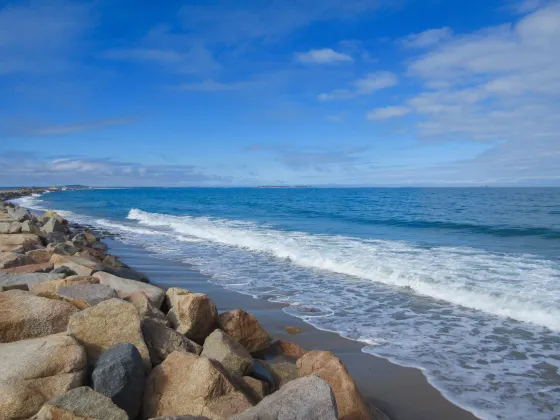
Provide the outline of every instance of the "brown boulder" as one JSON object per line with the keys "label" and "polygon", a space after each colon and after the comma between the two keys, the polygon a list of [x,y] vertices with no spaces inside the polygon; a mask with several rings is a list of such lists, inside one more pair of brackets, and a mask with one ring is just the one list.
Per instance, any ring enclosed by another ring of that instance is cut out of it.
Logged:
{"label": "brown boulder", "polygon": [[0,252],[0,269],[7,269],[26,265],[34,263],[28,256],[21,254],[14,253],[10,252]]}
{"label": "brown boulder", "polygon": [[198,293],[192,293],[190,294],[178,296],[176,302],[176,306],[172,307],[167,316],[172,326],[179,332],[196,342],[202,344],[207,336],[216,328],[217,310],[215,305],[207,295]]}
{"label": "brown boulder", "polygon": [[39,297],[31,293],[19,290],[13,290],[0,293],[0,342],[4,343],[9,342],[50,335],[65,331],[71,316],[77,312],[77,308],[68,303]]}
{"label": "brown boulder", "polygon": [[88,387],[81,387],[72,390],[51,400],[43,406],[37,416],[37,420],[128,420],[128,416],[126,412],[113,403],[111,399],[95,391]]}
{"label": "brown boulder", "polygon": [[176,351],[182,351],[192,353],[199,355],[202,351],[202,347],[176,331],[163,325],[152,319],[143,319],[141,327],[144,339],[149,350],[151,361],[154,366],[160,364],[172,353]]}
{"label": "brown boulder", "polygon": [[311,351],[297,361],[300,376],[314,375],[318,376],[324,380],[330,385],[335,396],[339,413],[339,418],[343,420],[351,420],[368,419],[368,411],[354,381],[341,361],[333,353],[324,351]]}
{"label": "brown boulder", "polygon": [[38,249],[29,251],[25,254],[29,257],[33,264],[38,264],[49,263],[51,258],[52,258],[53,252],[53,251],[44,248],[42,249]]}
{"label": "brown boulder", "polygon": [[242,382],[240,387],[247,396],[249,397],[253,404],[257,404],[268,394],[269,390],[269,385],[265,382],[249,376],[245,376],[241,378]]}
{"label": "brown boulder", "polygon": [[4,269],[0,270],[0,272],[16,274],[27,273],[48,273],[52,271],[53,265],[47,262],[48,263],[36,264],[29,264],[11,268]]}
{"label": "brown boulder", "polygon": [[30,285],[29,287],[30,291],[36,295],[52,299],[60,299],[56,292],[60,289],[64,287],[76,285],[95,284],[99,284],[99,280],[95,278],[86,276],[69,276],[69,277]]}
{"label": "brown boulder", "polygon": [[0,396],[0,419],[18,419],[30,417],[37,412],[46,401],[64,393],[75,387],[81,386],[86,377],[86,370],[87,366],[85,353],[82,347],[71,337],[59,334],[36,339],[24,340],[0,345]]}
{"label": "brown boulder", "polygon": [[166,294],[165,301],[166,303],[168,308],[171,309],[172,307],[177,306],[177,303],[178,297],[191,294],[194,292],[185,289],[174,287],[171,288],[167,289]]}
{"label": "brown boulder", "polygon": [[288,362],[278,362],[274,363],[270,362],[262,362],[268,369],[272,374],[276,385],[278,389],[281,388],[289,382],[297,378],[298,374],[297,368],[295,364]]}
{"label": "brown boulder", "polygon": [[132,293],[118,293],[120,298],[129,302],[135,306],[139,314],[142,319],[149,318],[155,321],[167,326],[169,324],[167,319],[164,313],[155,307],[146,294],[142,291],[136,291]]}
{"label": "brown boulder", "polygon": [[55,269],[61,267],[67,267],[74,271],[77,275],[84,276],[90,276],[94,272],[96,264],[95,262],[85,258],[81,257],[70,256],[58,254],[54,253],[51,258],[49,262],[53,263]]}
{"label": "brown boulder", "polygon": [[298,359],[305,355],[306,351],[295,343],[281,340],[276,340],[267,350],[267,354],[274,355],[282,355],[286,357],[294,359]]}
{"label": "brown boulder", "polygon": [[90,364],[94,363],[104,351],[120,343],[129,343],[135,345],[142,357],[147,371],[151,368],[151,364],[148,349],[143,339],[140,324],[140,317],[132,304],[118,299],[111,299],[102,302],[92,307],[77,313],[70,318],[68,325],[68,333],[84,346]]}
{"label": "brown boulder", "polygon": [[250,408],[251,404],[245,395],[239,391],[224,372],[218,368],[208,359],[190,353],[174,352],[160,365],[154,368],[147,381],[144,398],[143,417],[148,418],[162,416],[201,415],[217,420],[227,419]]}
{"label": "brown boulder", "polygon": [[258,321],[253,315],[248,313],[241,309],[236,309],[219,315],[218,320],[218,327],[236,340],[251,353],[262,351],[269,347],[269,337]]}
{"label": "brown boulder", "polygon": [[201,356],[218,361],[232,377],[241,377],[250,374],[253,369],[253,359],[247,350],[236,341],[219,329],[215,329],[205,340]]}

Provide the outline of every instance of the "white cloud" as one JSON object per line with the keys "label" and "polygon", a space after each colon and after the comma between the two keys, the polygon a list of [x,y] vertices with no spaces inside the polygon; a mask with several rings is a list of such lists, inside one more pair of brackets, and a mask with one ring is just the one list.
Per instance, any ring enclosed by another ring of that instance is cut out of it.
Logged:
{"label": "white cloud", "polygon": [[410,35],[401,40],[402,44],[407,47],[414,48],[424,48],[433,46],[445,40],[450,38],[452,36],[452,32],[450,28],[445,27],[438,29],[432,29],[419,33]]}
{"label": "white cloud", "polygon": [[375,109],[367,114],[366,118],[369,120],[384,120],[397,117],[401,117],[406,115],[410,113],[410,109],[406,107],[402,106],[388,106],[390,107],[379,108]]}
{"label": "white cloud", "polygon": [[337,52],[329,48],[323,49],[315,49],[305,53],[297,53],[295,57],[297,61],[306,64],[329,64],[343,62],[352,62],[353,58],[347,54]]}
{"label": "white cloud", "polygon": [[398,77],[393,73],[385,71],[381,71],[379,72],[371,73],[362,78],[355,81],[351,89],[341,89],[333,91],[329,93],[323,93],[318,96],[319,101],[324,101],[348,99],[361,95],[368,95],[380,90],[392,87],[398,84]]}

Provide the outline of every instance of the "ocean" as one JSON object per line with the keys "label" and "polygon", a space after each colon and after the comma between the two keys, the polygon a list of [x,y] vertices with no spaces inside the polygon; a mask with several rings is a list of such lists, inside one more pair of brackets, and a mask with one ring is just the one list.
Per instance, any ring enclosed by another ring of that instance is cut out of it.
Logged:
{"label": "ocean", "polygon": [[331,331],[364,344],[363,351],[388,359],[397,364],[419,368],[448,399],[485,419],[550,419],[560,416],[560,188],[518,188],[288,189],[228,188],[205,189],[140,188],[136,189],[103,189],[58,192],[19,199],[20,205],[36,209],[57,208],[68,219],[112,231],[120,241],[144,247],[159,258],[180,260],[211,276],[211,281],[231,290],[288,305],[285,311],[320,329]]}

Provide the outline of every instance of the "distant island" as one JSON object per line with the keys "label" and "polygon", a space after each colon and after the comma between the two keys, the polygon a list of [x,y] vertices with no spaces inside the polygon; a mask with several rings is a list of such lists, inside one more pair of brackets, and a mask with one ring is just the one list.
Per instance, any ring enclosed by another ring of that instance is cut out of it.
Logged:
{"label": "distant island", "polygon": [[313,188],[313,186],[296,185],[294,186],[280,186],[268,185],[264,185],[262,186],[257,186],[257,188]]}

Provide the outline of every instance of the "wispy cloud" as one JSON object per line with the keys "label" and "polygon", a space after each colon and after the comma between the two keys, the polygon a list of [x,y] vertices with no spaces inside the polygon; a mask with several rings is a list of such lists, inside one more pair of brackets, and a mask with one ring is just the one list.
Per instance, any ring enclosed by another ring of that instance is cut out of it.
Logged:
{"label": "wispy cloud", "polygon": [[410,35],[401,40],[401,43],[405,46],[411,48],[424,48],[433,46],[443,41],[448,39],[452,36],[452,32],[450,28],[445,27],[438,29],[432,29],[419,33]]}
{"label": "wispy cloud", "polygon": [[231,91],[241,90],[253,86],[255,86],[256,82],[236,82],[226,83],[218,82],[211,80],[207,80],[202,82],[196,83],[183,83],[178,85],[174,87],[174,89],[184,91],[214,92],[218,92]]}
{"label": "wispy cloud", "polygon": [[352,87],[347,89],[341,89],[326,93],[320,94],[318,98],[321,101],[325,101],[349,99],[362,95],[368,95],[380,90],[392,87],[398,84],[398,77],[393,73],[385,71],[381,71],[379,72],[371,73],[364,77],[353,82]]}
{"label": "wispy cloud", "polygon": [[59,125],[45,126],[31,129],[25,132],[25,135],[31,137],[59,136],[83,132],[99,130],[121,125],[130,124],[138,120],[135,118],[109,118],[99,120],[79,123]]}
{"label": "wispy cloud", "polygon": [[344,62],[351,62],[354,60],[350,55],[334,51],[335,50],[328,48],[323,49],[317,49],[311,50],[305,53],[296,53],[295,57],[297,62],[298,61],[305,64],[330,64]]}
{"label": "wispy cloud", "polygon": [[384,120],[392,118],[404,116],[410,113],[410,109],[406,107],[402,106],[388,106],[390,107],[378,108],[372,111],[368,112],[366,118],[369,120]]}

